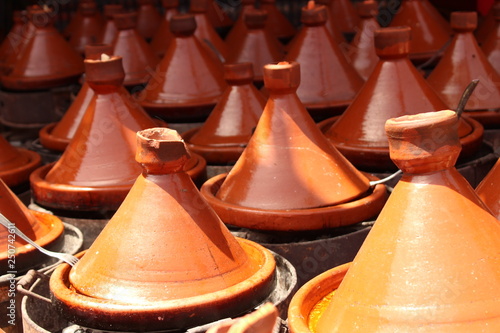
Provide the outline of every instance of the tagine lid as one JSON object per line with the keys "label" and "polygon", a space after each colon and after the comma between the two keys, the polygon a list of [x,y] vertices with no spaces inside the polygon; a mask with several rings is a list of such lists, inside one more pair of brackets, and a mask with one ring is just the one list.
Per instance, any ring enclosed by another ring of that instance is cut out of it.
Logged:
{"label": "tagine lid", "polygon": [[500,158],[481,182],[476,189],[476,192],[481,199],[492,212],[495,217],[500,220],[500,191],[498,191],[500,184]]}
{"label": "tagine lid", "polygon": [[[388,140],[383,130],[386,121],[391,118],[424,112],[447,109],[447,106],[439,96],[426,81],[409,60],[411,29],[407,27],[389,27],[376,30],[374,36],[375,50],[380,59],[363,87],[346,111],[336,121],[325,126],[324,132],[327,138],[352,162],[357,166],[366,169],[379,168],[387,170],[393,169],[394,165],[389,156]],[[483,130],[481,125],[475,121],[462,117],[459,122],[459,135],[464,145],[464,156],[472,156],[481,143]]]}
{"label": "tagine lid", "polygon": [[364,194],[369,188],[368,179],[353,167],[323,136],[295,94],[300,82],[300,65],[295,62],[281,62],[277,64],[269,64],[264,67],[264,81],[270,96],[257,126],[244,152],[228,175],[217,193],[217,198],[225,202],[241,206],[262,209],[300,209],[333,205],[352,200]]}
{"label": "tagine lid", "polygon": [[142,167],[142,172],[119,209],[86,253],[74,267],[62,266],[52,275],[50,285],[57,307],[66,317],[90,327],[118,330],[143,329],[152,330],[183,329],[239,314],[249,310],[260,303],[274,287],[275,262],[272,254],[261,246],[250,241],[235,238],[224,225],[200,194],[188,175],[182,170],[189,157],[185,144],[175,130],[163,128],[152,128],[137,133],[137,147],[136,160]]}
{"label": "tagine lid", "polygon": [[162,21],[162,17],[160,13],[156,7],[157,1],[151,0],[140,0],[138,3],[138,9],[137,26],[137,30],[141,36],[147,40],[151,39],[153,37]]}
{"label": "tagine lid", "polygon": [[[7,186],[4,181],[0,179],[0,210],[3,215],[22,232],[40,246],[45,247],[50,247],[58,242],[64,231],[64,227],[62,221],[57,217],[47,214],[30,211]],[[14,274],[41,264],[47,257],[40,255],[37,249],[27,243],[4,226],[0,226],[0,246],[2,246],[2,251],[0,251],[0,267],[2,270],[2,274],[13,272]],[[15,250],[15,261],[9,256],[11,248]]]}
{"label": "tagine lid", "polygon": [[364,81],[348,61],[340,48],[330,36],[325,26],[327,15],[327,8],[322,5],[315,5],[314,1],[310,1],[307,6],[302,8],[301,20],[305,25],[298,33],[285,59],[287,61],[295,61],[300,63],[302,71],[301,76],[301,84],[297,90],[297,95],[307,109],[319,109],[337,107],[347,107],[352,101],[363,85]]}
{"label": "tagine lid", "polygon": [[260,3],[260,8],[264,9],[269,15],[268,23],[267,27],[276,38],[281,39],[289,39],[293,37],[296,32],[294,27],[284,14],[277,8],[275,0],[262,0]]}
{"label": "tagine lid", "polygon": [[157,66],[154,78],[143,91],[140,97],[141,105],[149,110],[166,110],[178,108],[213,106],[218,102],[226,86],[223,76],[222,64],[216,60],[193,34],[196,28],[196,22],[194,16],[190,14],[182,14],[173,16],[170,22],[171,32],[175,35],[163,58]]}
{"label": "tagine lid", "polygon": [[0,151],[2,152],[0,158],[0,177],[6,185],[11,187],[19,185],[28,181],[30,173],[38,167],[41,163],[41,156],[36,152],[22,148],[17,148],[11,145],[4,137],[0,135]]}
{"label": "tagine lid", "polygon": [[[497,240],[500,236],[500,225],[487,209],[467,182],[453,166],[460,150],[460,144],[456,131],[457,117],[454,111],[446,110],[402,117],[388,120],[386,128],[391,145],[391,157],[396,157],[395,163],[402,168],[403,174],[331,300],[318,321],[316,332],[320,333],[333,331],[350,332],[361,329],[368,331],[414,331],[424,327],[433,327],[435,331],[472,332],[487,330],[496,331],[500,326],[500,310],[497,305],[500,298],[497,282],[500,277],[500,245]],[[443,298],[443,291],[447,291],[447,296]]]}
{"label": "tagine lid", "polygon": [[19,55],[9,74],[2,76],[2,83],[4,87],[14,90],[27,90],[48,89],[78,82],[78,77],[84,72],[82,59],[79,55],[59,33],[53,26],[53,15],[51,11],[40,9],[33,9],[28,12],[31,24],[35,27],[33,36],[28,42]]}
{"label": "tagine lid", "polygon": [[466,111],[471,111],[470,115],[473,116],[472,111],[500,109],[500,76],[494,69],[478,45],[472,32],[474,31],[477,25],[477,12],[453,12],[451,15],[451,24],[455,32],[452,42],[446,50],[441,60],[427,79],[429,83],[450,107],[457,105],[466,86],[474,79],[479,79],[479,83],[469,99],[465,108]]}

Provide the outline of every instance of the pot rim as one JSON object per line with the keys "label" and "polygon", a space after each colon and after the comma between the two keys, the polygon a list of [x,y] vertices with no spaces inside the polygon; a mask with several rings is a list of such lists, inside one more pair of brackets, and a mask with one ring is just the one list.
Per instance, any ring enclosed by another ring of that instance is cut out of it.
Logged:
{"label": "pot rim", "polygon": [[41,128],[39,132],[39,136],[40,142],[45,148],[61,152],[65,150],[70,141],[69,139],[64,139],[53,135],[52,132],[57,124],[57,122],[53,122]]}
{"label": "pot rim", "polygon": [[0,178],[10,187],[18,185],[29,180],[30,175],[41,163],[41,156],[37,153],[33,151],[23,148],[16,148],[20,153],[29,159],[28,163],[19,166],[9,170],[4,171],[0,171]]}

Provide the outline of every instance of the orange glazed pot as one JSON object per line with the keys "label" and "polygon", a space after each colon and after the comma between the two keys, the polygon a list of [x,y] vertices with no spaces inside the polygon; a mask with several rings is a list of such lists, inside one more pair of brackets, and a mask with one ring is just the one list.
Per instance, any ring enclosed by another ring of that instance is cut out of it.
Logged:
{"label": "orange glazed pot", "polygon": [[481,47],[486,57],[495,70],[500,74],[500,2],[497,2],[491,10],[494,14],[495,24],[488,33],[488,36],[485,40]]}
{"label": "orange glazed pot", "polygon": [[299,100],[295,92],[300,84],[300,68],[298,63],[281,62],[277,64],[265,65],[264,70],[265,87],[269,90],[270,96],[263,113],[245,150],[228,175],[219,175],[206,182],[201,189],[202,193],[225,223],[245,228],[265,230],[314,230],[351,224],[363,221],[377,214],[385,202],[385,189],[383,185],[370,187],[369,178],[358,171],[325,139]]}
{"label": "orange glazed pot", "polygon": [[[497,332],[500,327],[499,289],[500,263],[500,223],[490,213],[467,182],[453,167],[461,150],[457,132],[457,118],[455,112],[447,110],[395,118],[387,121],[386,130],[391,146],[391,156],[403,174],[354,260],[350,266],[341,266],[328,271],[297,293],[301,297],[292,301],[289,313],[290,332],[410,332],[417,331],[436,332]],[[317,313],[305,313],[318,298],[328,293],[320,289],[312,300],[306,299],[319,288],[318,283],[332,287],[333,294],[316,307]],[[318,317],[317,324],[311,326],[311,320]],[[335,288],[341,278],[342,283]]]}
{"label": "orange glazed pot", "polygon": [[267,28],[276,38],[285,43],[293,38],[295,34],[295,29],[291,23],[281,11],[277,8],[275,0],[260,0],[260,8],[264,10],[268,13],[268,21]]}
{"label": "orange glazed pot", "polygon": [[170,43],[170,40],[174,37],[170,30],[170,19],[175,15],[179,14],[177,8],[179,5],[179,0],[161,0],[164,8],[164,13],[162,21],[160,25],[152,39],[150,45],[153,50],[158,57],[162,59]]}
{"label": "orange glazed pot", "polygon": [[251,309],[262,302],[275,286],[275,261],[270,251],[251,241],[235,238],[224,225],[200,194],[188,175],[183,170],[189,158],[186,146],[175,131],[164,128],[154,128],[138,132],[136,161],[141,165],[143,170],[122,205],[78,263],[72,268],[68,265],[60,265],[51,276],[50,287],[54,304],[60,313],[69,320],[85,326],[105,330],[148,331],[176,329],[185,329],[231,316],[236,316]]}
{"label": "orange glazed pot", "polygon": [[7,75],[3,75],[1,79],[4,87],[8,89],[20,91],[39,90],[49,89],[75,83],[83,72],[83,63],[82,59],[76,51],[70,46],[53,26],[53,15],[51,11],[47,11],[40,9],[34,9],[29,11],[30,21],[34,29],[33,34],[18,56],[12,69]]}
{"label": "orange glazed pot", "polygon": [[433,6],[428,0],[403,0],[398,11],[391,21],[390,26],[395,27],[404,25],[409,26],[412,30],[412,36],[409,54],[411,61],[417,64],[421,64],[435,57],[434,63],[437,62],[443,53],[447,43],[451,37],[451,33],[449,24]]}
{"label": "orange glazed pot", "polygon": [[102,18],[98,14],[97,4],[94,2],[81,2],[78,6],[78,10],[82,16],[82,20],[77,29],[74,29],[69,40],[70,45],[80,54],[83,56],[85,53],[85,46],[88,44],[93,44],[98,43],[102,35],[104,27],[102,24]]}
{"label": "orange glazed pot", "polygon": [[[314,2],[318,4],[325,5],[328,9],[326,27],[332,37],[336,43],[342,46],[343,45],[347,45],[347,43],[346,39],[343,34],[340,30],[340,28],[335,20],[332,16],[330,9],[332,0],[318,0]],[[310,0],[307,2],[311,1],[313,0]]]}
{"label": "orange glazed pot", "polygon": [[262,113],[266,100],[253,84],[253,64],[246,63],[224,65],[225,73],[225,79],[228,85],[219,102],[201,128],[195,128],[186,132],[183,136],[190,150],[199,154],[205,158],[209,164],[232,164],[237,160],[245,148]]}
{"label": "orange glazed pot", "polygon": [[136,27],[139,34],[146,40],[150,40],[154,35],[158,29],[161,23],[162,18],[156,7],[156,1],[152,0],[139,0],[138,2],[137,15],[137,25]]}
{"label": "orange glazed pot", "polygon": [[[29,210],[7,186],[2,179],[0,182],[0,211],[6,218],[22,232],[40,246],[50,249],[57,250],[63,241],[63,236],[64,227],[62,221],[53,215]],[[0,226],[0,245],[2,250],[0,252],[0,271],[2,275],[7,274],[20,274],[45,262],[48,258],[32,246],[28,244],[18,236],[14,234],[14,229]]]}
{"label": "orange glazed pot", "polygon": [[304,25],[292,42],[291,46],[285,60],[300,62],[301,74],[301,84],[297,90],[297,94],[302,103],[315,119],[324,119],[343,112],[349,105],[363,85],[364,81],[348,61],[340,48],[330,36],[325,25],[327,18],[327,8],[321,5],[317,6],[313,2],[309,2],[307,6],[302,8],[301,20]]}
{"label": "orange glazed pot", "polygon": [[7,35],[3,41],[0,45],[0,73],[5,73],[9,67],[8,62],[9,57],[11,58],[18,54],[20,50],[23,43],[23,39],[22,37],[27,27],[28,20],[27,15],[27,11],[14,11],[12,19],[13,19],[13,23],[12,27]]}
{"label": "orange glazed pot", "polygon": [[113,44],[115,39],[118,34],[118,30],[114,21],[114,16],[115,14],[123,12],[123,6],[119,4],[105,4],[104,7],[105,24],[103,28],[102,34],[100,38],[100,43],[107,44]]}
{"label": "orange glazed pot", "polygon": [[[95,93],[90,102],[78,128],[64,153],[56,163],[43,166],[31,174],[30,179],[34,200],[39,204],[46,207],[71,211],[112,211],[117,209],[127,194],[141,170],[133,158],[135,154],[133,136],[139,130],[153,127],[157,125],[132,98],[123,86],[124,74],[121,57],[113,56],[108,59],[104,56],[101,60],[85,60],[87,82]],[[194,155],[186,165],[188,171],[195,179],[204,178],[205,162],[200,156]]]}
{"label": "orange glazed pot", "polygon": [[[389,143],[383,131],[384,124],[389,118],[429,111],[447,109],[446,105],[423,78],[410,61],[408,57],[411,30],[407,27],[389,27],[375,31],[375,48],[380,59],[369,78],[347,110],[337,119],[328,119],[318,124],[325,135],[348,160],[360,169],[372,171],[387,171],[396,169],[389,156]],[[459,134],[463,147],[462,158],[469,158],[475,154],[482,143],[483,127],[477,121],[464,117],[459,122]]]}
{"label": "orange glazed pot", "polygon": [[32,171],[39,167],[41,163],[41,159],[40,155],[33,151],[22,148],[15,148],[6,140],[0,135],[0,151],[2,152],[0,155],[0,178],[7,186],[14,187],[23,183],[27,182]]}
{"label": "orange glazed pot", "polygon": [[152,79],[138,97],[141,104],[150,114],[157,115],[168,121],[193,121],[205,119],[219,100],[225,88],[225,82],[223,78],[223,65],[213,57],[195,36],[196,22],[193,15],[175,15],[170,22],[170,28],[175,37],[171,42],[165,55],[157,67]]}
{"label": "orange glazed pot", "polygon": [[492,211],[493,215],[497,217],[500,221],[500,192],[498,189],[500,185],[500,160],[498,160],[494,166],[490,171],[487,176],[483,179],[476,189],[476,192],[486,205]]}
{"label": "orange glazed pot", "polygon": [[232,49],[235,42],[236,43],[247,34],[247,30],[246,26],[244,20],[245,15],[248,10],[255,9],[255,5],[256,1],[254,0],[241,0],[240,4],[241,6],[239,14],[237,19],[230,30],[225,39],[226,44],[230,50]]}
{"label": "orange glazed pot", "polygon": [[469,99],[465,108],[465,113],[480,122],[486,127],[500,127],[500,76],[491,65],[478,45],[473,34],[477,24],[477,12],[453,12],[451,16],[451,24],[455,34],[451,43],[439,63],[427,79],[429,83],[450,107],[456,107],[465,88],[473,79],[479,79],[479,83]]}
{"label": "orange glazed pot", "polygon": [[[57,151],[64,151],[73,137],[88,106],[94,95],[94,91],[89,86],[86,80],[81,87],[76,97],[69,108],[59,122],[50,124],[42,128],[39,133],[40,143],[46,148]],[[101,58],[101,54],[112,54],[112,46],[108,44],[89,44],[85,46],[86,59],[96,60]]]}

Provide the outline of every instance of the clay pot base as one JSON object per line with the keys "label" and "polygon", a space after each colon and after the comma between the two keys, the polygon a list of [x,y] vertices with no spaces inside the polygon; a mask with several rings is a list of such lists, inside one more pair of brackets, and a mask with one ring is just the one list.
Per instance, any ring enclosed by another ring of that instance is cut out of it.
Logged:
{"label": "clay pot base", "polygon": [[[30,179],[33,197],[36,203],[44,207],[57,210],[57,214],[72,216],[71,211],[86,212],[91,212],[89,218],[94,216],[92,212],[96,213],[98,217],[109,217],[113,212],[117,210],[125,198],[133,184],[122,186],[94,187],[82,187],[59,184],[53,184],[44,180],[54,163],[40,167],[31,174]],[[206,177],[206,161],[200,156],[196,154],[191,154],[191,158],[186,164],[186,172],[191,178],[195,184],[202,184]]]}
{"label": "clay pot base", "polygon": [[[158,302],[140,306],[136,304],[118,303],[110,300],[98,299],[77,293],[70,285],[69,278],[70,266],[66,264],[60,265],[54,272],[50,281],[50,287],[54,305],[63,316],[71,321],[83,326],[106,330],[142,331],[150,330],[184,329],[228,317],[236,316],[248,310],[261,303],[272,291],[275,287],[275,261],[271,253],[258,244],[242,239],[238,239],[239,243],[248,254],[260,262],[260,269],[248,279],[228,288],[205,295],[177,300]],[[80,253],[80,257],[85,253]]]}
{"label": "clay pot base", "polygon": [[[39,245],[47,249],[58,250],[62,247],[64,227],[63,222],[58,218],[50,214],[29,210],[35,217],[38,223],[48,230],[47,233],[34,241]],[[40,252],[35,248],[28,244],[16,247],[15,270],[19,273],[40,265],[44,262],[50,259],[50,258]],[[8,258],[7,248],[0,256],[0,267],[4,267],[7,268]]]}
{"label": "clay pot base", "polygon": [[[223,222],[232,225],[251,229],[264,230],[287,231],[314,230],[330,228],[349,225],[368,220],[378,214],[384,205],[387,197],[385,186],[381,184],[377,185],[368,193],[363,197],[353,201],[333,206],[306,209],[288,210],[263,210],[235,205],[224,202],[216,197],[216,193],[226,178],[227,174],[222,174],[209,179],[202,187],[200,192],[216,212]],[[364,175],[371,180],[377,179],[369,175]]]}
{"label": "clay pot base", "polygon": [[[341,145],[334,145],[350,162],[358,168],[364,171],[374,172],[388,172],[395,171],[398,169],[389,157],[389,147],[364,147]],[[462,117],[472,127],[472,131],[467,136],[460,138],[462,149],[459,159],[461,161],[468,160],[474,156],[481,146],[484,129],[478,121],[469,117]],[[324,135],[328,130],[337,120],[340,116],[336,116],[325,120],[318,123],[318,126]]]}
{"label": "clay pot base", "polygon": [[328,298],[331,297],[331,293],[335,291],[339,286],[352,263],[347,263],[327,271],[319,275],[301,287],[297,293],[293,297],[289,307],[288,318],[288,325],[291,333],[315,333],[315,325],[329,304]]}
{"label": "clay pot base", "polygon": [[500,109],[495,109],[497,110],[491,110],[467,111],[467,110],[464,112],[468,117],[473,119],[477,121],[482,124],[485,128],[500,128]]}
{"label": "clay pot base", "polygon": [[0,178],[5,182],[7,186],[12,187],[17,186],[28,181],[30,175],[34,170],[40,166],[41,162],[41,157],[38,153],[22,148],[16,148],[20,153],[28,158],[28,162],[25,164],[9,170],[0,171]]}

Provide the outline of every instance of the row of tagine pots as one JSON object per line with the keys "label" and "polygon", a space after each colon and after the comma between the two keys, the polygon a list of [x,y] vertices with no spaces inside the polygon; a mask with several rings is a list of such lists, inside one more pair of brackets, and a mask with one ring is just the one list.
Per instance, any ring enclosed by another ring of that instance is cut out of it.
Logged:
{"label": "row of tagine pots", "polygon": [[[289,307],[288,324],[293,332],[405,330],[425,326],[437,331],[464,331],[496,330],[497,311],[498,250],[496,246],[500,225],[491,210],[498,209],[498,190],[480,194],[497,204],[488,208],[454,167],[461,150],[459,115],[454,111],[440,111],[392,118],[385,123],[391,159],[404,174],[388,199],[385,187],[377,179],[354,168],[322,134],[296,95],[300,80],[299,63],[282,62],[264,67],[264,81],[270,97],[247,147],[229,173],[212,178],[198,191],[186,166],[193,159],[185,143],[174,130],[155,127],[138,131],[133,156],[140,171],[128,173],[132,183],[120,202],[107,187],[106,175],[117,174],[123,166],[130,164],[124,157],[87,171],[99,175],[100,185],[76,191],[74,187],[84,187],[79,178],[93,157],[88,140],[73,147],[74,139],[53,168],[60,167],[62,176],[55,175],[57,181],[67,176],[69,185],[40,187],[36,172],[31,175],[35,201],[56,196],[66,188],[75,202],[97,204],[100,198],[117,205],[117,211],[89,249],[79,255],[77,265],[61,264],[50,277],[51,298],[57,312],[70,321],[86,327],[115,331],[148,331],[185,328],[244,313],[267,299],[280,282],[276,257],[268,250],[252,241],[234,237],[222,222],[241,227],[279,231],[323,230],[356,223],[379,216],[353,263],[329,271],[309,282],[295,295]],[[106,112],[113,103],[124,103],[118,96],[124,75],[120,57],[103,57],[86,61],[88,82],[97,95],[90,103],[92,112],[82,120],[103,119],[99,123],[114,124],[113,116]],[[108,132],[105,140],[93,144],[108,155],[120,144]],[[13,212],[10,221],[26,220],[33,225],[35,218],[25,213]],[[481,188],[487,189],[498,177],[497,166]],[[120,119],[125,122],[131,119],[121,106]],[[107,75],[95,75],[103,65],[108,68]],[[70,205],[61,193],[57,203]],[[120,141],[130,142],[131,136],[123,133]],[[451,290],[451,295],[443,296],[443,290]]]}

